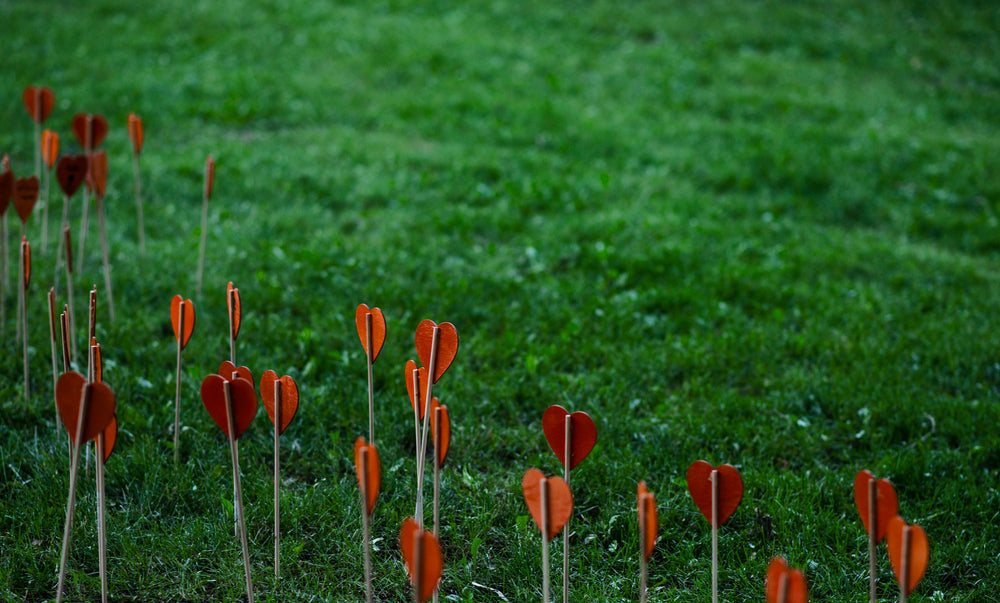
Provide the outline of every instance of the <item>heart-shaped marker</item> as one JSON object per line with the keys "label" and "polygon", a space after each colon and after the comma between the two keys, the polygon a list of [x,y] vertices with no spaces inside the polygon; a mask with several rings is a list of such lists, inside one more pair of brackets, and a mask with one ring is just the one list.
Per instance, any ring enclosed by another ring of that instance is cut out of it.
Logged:
{"label": "heart-shaped marker", "polygon": [[260,388],[261,398],[272,424],[275,422],[275,382],[280,382],[281,392],[281,424],[279,428],[279,435],[283,433],[296,413],[298,407],[299,395],[296,383],[291,377],[286,375],[279,378],[274,370],[267,370],[262,374]]}
{"label": "heart-shaped marker", "polygon": [[13,197],[15,209],[22,223],[26,223],[32,212],[38,198],[39,188],[39,181],[37,176],[32,176],[25,178],[17,178],[14,185],[14,195]]}
{"label": "heart-shaped marker", "polygon": [[593,420],[587,413],[580,411],[570,414],[566,409],[559,405],[552,405],[544,412],[542,421],[544,434],[550,446],[562,465],[566,466],[565,450],[566,438],[565,417],[570,415],[571,425],[571,447],[570,470],[576,467],[582,460],[588,456],[596,444],[597,434],[596,427]]}
{"label": "heart-shaped marker", "polygon": [[386,336],[386,324],[384,316],[381,310],[378,307],[369,309],[368,305],[361,303],[356,310],[356,324],[358,333],[364,350],[368,351],[367,334],[367,315],[371,314],[372,320],[372,342],[371,361],[374,362],[378,356],[383,346]]}
{"label": "heart-shaped marker", "polygon": [[[925,531],[919,525],[909,525],[898,515],[888,521],[887,546],[889,555],[897,580],[908,596],[922,579],[928,565],[929,555],[929,546]],[[903,552],[904,534],[909,531],[909,545],[907,583],[903,585],[902,569],[904,557]]]}
{"label": "heart-shaped marker", "polygon": [[429,367],[435,326],[439,329],[438,349],[432,382],[436,383],[452,363],[457,354],[459,343],[456,327],[450,323],[443,323],[438,325],[429,319],[424,319],[418,326],[415,333],[415,343],[419,359],[423,366]]}
{"label": "heart-shaped marker", "polygon": [[91,182],[91,187],[95,190],[98,197],[103,198],[105,193],[108,175],[108,160],[106,152],[102,150],[94,153],[91,158],[91,168],[90,172]]}
{"label": "heart-shaped marker", "polygon": [[525,500],[531,514],[540,531],[542,530],[542,518],[546,510],[542,508],[541,495],[541,481],[546,479],[548,494],[548,534],[542,534],[547,542],[556,536],[572,515],[573,499],[569,485],[561,477],[554,477],[546,478],[542,472],[536,469],[529,469],[524,475],[522,481],[522,489]]}
{"label": "heart-shaped marker", "polygon": [[233,365],[233,363],[227,360],[222,362],[217,372],[217,374],[228,380],[232,379],[233,372],[235,372],[239,378],[244,379],[249,382],[252,386],[256,388],[254,376],[248,367],[244,366],[237,367]]}
{"label": "heart-shaped marker", "polygon": [[224,391],[225,383],[229,381],[235,434],[234,438],[238,439],[255,417],[257,410],[257,398],[252,384],[241,377],[230,381],[219,375],[208,375],[203,381],[201,387],[201,395],[205,408],[222,431],[229,437]]}
{"label": "heart-shaped marker", "polygon": [[133,148],[134,154],[138,156],[141,152],[144,138],[143,124],[141,119],[136,113],[129,113],[127,120],[128,132]]}
{"label": "heart-shaped marker", "polygon": [[[172,297],[170,312],[171,320],[175,338],[180,344],[183,350],[190,339],[194,329],[196,320],[194,304],[190,299],[183,299],[179,294]],[[184,328],[183,339],[181,338],[180,327],[180,313],[182,300],[184,303]],[[231,378],[231,373],[228,375],[222,375],[227,378]]]}
{"label": "heart-shaped marker", "polygon": [[[411,583],[417,591],[417,597],[421,603],[430,599],[441,577],[443,568],[442,557],[439,542],[432,532],[422,530],[413,518],[407,518],[403,523],[400,533],[400,546],[409,575]],[[416,568],[418,564],[420,568],[420,576],[416,575]]]}
{"label": "heart-shaped marker", "polygon": [[[68,433],[78,447],[91,440],[105,429],[115,413],[115,397],[110,387],[103,383],[88,383],[82,374],[71,370],[60,376],[56,384],[56,402],[60,416]],[[85,389],[89,389],[89,402],[80,439],[76,441],[80,409]]]}
{"label": "heart-shaped marker", "polygon": [[898,498],[892,485],[886,478],[876,480],[871,472],[867,470],[862,470],[856,476],[854,483],[854,494],[856,505],[862,520],[866,533],[870,533],[869,482],[875,480],[876,489],[876,541],[881,541],[887,534],[889,521],[898,514]]}
{"label": "heart-shaped marker", "polygon": [[712,492],[711,475],[713,470],[717,470],[718,488],[718,517],[719,527],[728,519],[740,504],[744,490],[742,479],[738,471],[730,465],[726,464],[721,465],[717,468],[705,461],[700,460],[693,463],[687,471],[686,478],[689,491],[699,509],[710,523],[712,523]]}
{"label": "heart-shaped marker", "polygon": [[104,462],[106,463],[110,457],[115,447],[118,431],[118,424],[116,415],[113,417],[104,431],[105,442],[104,445]]}
{"label": "heart-shaped marker", "polygon": [[[416,409],[418,415],[418,419],[422,420],[425,413],[425,406],[422,402],[421,396],[424,393],[427,381],[427,369],[423,367],[418,368],[416,364],[413,360],[408,360],[405,366],[404,375],[408,394],[411,402],[411,406]],[[418,375],[416,386],[419,391],[414,391],[415,384],[413,378],[413,371],[416,370]],[[421,401],[418,408],[418,401]]]}
{"label": "heart-shaped marker", "polygon": [[214,184],[214,180],[215,162],[212,156],[208,155],[206,159],[205,168],[204,195],[206,199],[211,198]]}
{"label": "heart-shaped marker", "polygon": [[86,155],[77,155],[75,156],[64,156],[59,159],[56,170],[57,179],[66,197],[72,197],[86,179],[89,165]]}
{"label": "heart-shaped marker", "polygon": [[[374,444],[367,444],[363,437],[358,437],[355,442],[354,449],[354,460],[359,487],[366,504],[365,513],[370,516],[376,503],[380,491],[381,469],[379,454]],[[366,462],[362,465],[362,453],[364,449]],[[365,476],[367,472],[367,491],[365,484]]]}
{"label": "heart-shaped marker", "polygon": [[27,86],[22,95],[22,101],[33,121],[38,123],[42,123],[47,120],[54,107],[54,95],[52,90],[48,87]]}
{"label": "heart-shaped marker", "polygon": [[12,171],[6,170],[0,173],[0,216],[3,216],[8,208],[14,192],[14,183],[15,179]]}
{"label": "heart-shaped marker", "polygon": [[51,170],[55,163],[58,155],[59,143],[59,137],[57,133],[51,130],[47,129],[42,132],[42,155],[46,168]]}
{"label": "heart-shaped marker", "polygon": [[[88,152],[90,152],[97,148],[103,141],[108,132],[108,122],[102,115],[94,114],[78,113],[73,117],[72,124],[72,128],[79,144]],[[87,136],[88,120],[90,121],[91,135],[90,145],[88,146]]]}
{"label": "heart-shaped marker", "polygon": [[[430,412],[432,413],[430,419],[432,431],[432,439],[435,451],[435,460],[438,467],[443,466],[449,449],[451,430],[450,421],[447,406],[438,404],[438,398],[432,398]],[[436,409],[441,408],[440,417],[440,435],[435,423]]]}
{"label": "heart-shaped marker", "polygon": [[[648,491],[645,481],[641,481],[638,485],[637,490],[637,512],[639,517],[640,533],[640,538],[644,537],[642,544],[642,553],[648,563],[654,549],[658,531],[658,512],[654,495]],[[644,531],[641,527],[644,520],[645,526]]]}
{"label": "heart-shaped marker", "polygon": [[[800,570],[790,568],[782,557],[775,557],[768,566],[766,581],[766,599],[768,603],[808,603],[808,590],[805,576]],[[783,599],[779,599],[783,575],[786,582]]]}
{"label": "heart-shaped marker", "polygon": [[27,291],[30,285],[31,271],[31,254],[30,245],[26,238],[22,236],[21,246],[22,252],[22,263],[23,285],[24,290]]}
{"label": "heart-shaped marker", "polygon": [[232,327],[232,338],[235,340],[238,336],[241,323],[241,305],[239,289],[234,287],[231,281],[227,284],[227,306],[230,323]]}

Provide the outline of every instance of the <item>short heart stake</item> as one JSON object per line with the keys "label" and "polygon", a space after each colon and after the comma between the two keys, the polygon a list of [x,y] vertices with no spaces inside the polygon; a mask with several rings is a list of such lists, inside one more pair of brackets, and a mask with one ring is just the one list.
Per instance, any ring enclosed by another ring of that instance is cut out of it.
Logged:
{"label": "short heart stake", "polygon": [[370,308],[363,303],[356,308],[356,325],[358,334],[365,352],[367,365],[369,409],[369,437],[368,441],[374,444],[374,423],[373,365],[381,350],[386,337],[386,322],[382,311],[378,308]]}
{"label": "short heart stake", "polygon": [[741,476],[735,468],[727,464],[714,467],[706,461],[700,460],[693,463],[687,470],[686,479],[689,491],[696,505],[712,526],[712,602],[717,603],[718,599],[718,527],[727,520],[740,504],[744,490]]}
{"label": "short heart stake", "polygon": [[887,534],[887,540],[889,556],[899,585],[899,603],[906,603],[908,597],[920,582],[927,568],[929,559],[929,546],[925,531],[919,525],[909,525],[901,517],[897,516],[888,521]]}
{"label": "short heart stake", "polygon": [[140,117],[134,113],[129,113],[127,120],[127,124],[129,136],[132,145],[133,155],[133,161],[134,185],[137,209],[137,222],[140,250],[141,255],[145,255],[145,244],[143,210],[141,194],[141,184],[139,163],[139,159],[144,139],[143,123]]}
{"label": "short heart stake", "polygon": [[[212,156],[208,155],[206,159],[203,192],[203,205],[197,277],[196,286],[196,291],[199,299],[201,295],[207,238],[208,220],[208,205],[212,192],[214,181],[215,162]],[[231,362],[235,363],[234,357]]]}
{"label": "short heart stake", "polygon": [[876,549],[879,542],[886,537],[889,521],[898,514],[898,500],[894,489],[891,483],[885,479],[876,480],[870,470],[862,470],[856,475],[854,483],[854,494],[856,505],[869,538],[869,601],[873,603],[877,602],[876,567]]}
{"label": "short heart stake", "polygon": [[439,542],[433,533],[423,530],[418,521],[412,518],[408,518],[403,523],[400,533],[400,546],[414,592],[413,603],[423,603],[429,599],[436,590],[443,571],[443,562]]}
{"label": "short heart stake", "polygon": [[790,568],[782,557],[774,557],[768,567],[765,586],[767,603],[807,603],[809,598],[807,583],[804,575],[800,570]]}
{"label": "short heart stake", "polygon": [[648,566],[656,541],[658,528],[658,514],[654,495],[648,491],[645,481],[640,481],[637,488],[637,510],[640,546],[640,603],[645,603],[647,596]]}
{"label": "short heart stake", "polygon": [[194,330],[196,318],[194,305],[190,299],[184,299],[178,294],[172,298],[170,310],[171,321],[177,347],[175,392],[175,420],[173,432],[174,436],[174,460],[176,465],[179,461],[180,406],[181,398],[182,370],[182,351],[187,345]]}
{"label": "short heart stake", "polygon": [[556,477],[547,478],[541,471],[532,468],[525,473],[522,480],[522,491],[530,513],[541,533],[542,547],[543,603],[548,603],[550,586],[548,544],[569,520],[573,509],[573,497],[569,486],[562,478]]}
{"label": "short heart stake", "polygon": [[371,555],[370,519],[379,494],[381,475],[381,466],[377,449],[374,444],[366,443],[363,437],[359,437],[355,442],[354,451],[354,460],[359,487],[363,532],[363,548],[365,581],[366,603],[373,603]]}
{"label": "short heart stake", "polygon": [[276,581],[280,576],[280,447],[279,440],[280,436],[291,421],[297,411],[299,398],[298,388],[295,382],[291,377],[286,375],[279,378],[273,370],[266,370],[261,377],[261,397],[267,413],[274,427],[274,573]]}

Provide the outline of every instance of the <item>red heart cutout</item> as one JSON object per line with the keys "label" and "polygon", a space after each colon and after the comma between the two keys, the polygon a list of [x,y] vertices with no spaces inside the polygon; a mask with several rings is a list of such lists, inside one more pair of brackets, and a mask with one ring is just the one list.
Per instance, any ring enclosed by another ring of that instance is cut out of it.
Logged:
{"label": "red heart cutout", "polygon": [[[176,295],[172,298],[170,312],[171,320],[176,341],[180,343],[181,349],[185,348],[190,339],[194,329],[196,320],[194,304],[190,299],[185,300],[180,295]],[[181,305],[182,301],[184,306],[184,316],[183,339],[181,339],[180,327],[181,311]]]}
{"label": "red heart cutout", "polygon": [[57,179],[64,193],[67,198],[72,197],[86,179],[87,176],[89,163],[85,155],[78,155],[74,156],[64,156],[59,160],[56,170]]}
{"label": "red heart cutout", "polygon": [[23,286],[25,291],[27,291],[30,284],[31,268],[31,256],[30,245],[26,238],[22,236],[21,247],[21,256],[23,280]]}
{"label": "red heart cutout", "polygon": [[116,415],[114,415],[104,431],[104,436],[105,440],[104,445],[104,462],[106,463],[110,457],[114,449],[116,443],[118,431],[118,424]]}
{"label": "red heart cutout", "polygon": [[235,367],[232,362],[227,360],[222,362],[217,372],[217,374],[228,380],[233,379],[233,373],[236,373],[238,378],[244,379],[249,382],[251,386],[256,387],[256,383],[253,375],[249,368],[245,366]]}
{"label": "red heart cutout", "polygon": [[235,340],[238,336],[241,323],[241,305],[239,289],[234,287],[231,281],[227,284],[227,306],[230,324],[232,329],[232,338]]}
{"label": "red heart cutout", "polygon": [[866,533],[870,534],[869,481],[875,481],[876,487],[876,535],[877,541],[881,541],[887,534],[889,520],[896,516],[898,512],[898,499],[892,484],[884,478],[876,481],[872,473],[867,470],[862,470],[856,476],[854,483],[854,493],[856,505],[862,520]]}
{"label": "red heart cutout", "polygon": [[543,415],[543,431],[550,446],[562,465],[566,466],[565,449],[565,416],[571,416],[571,448],[570,471],[589,455],[596,443],[597,435],[596,427],[591,417],[586,412],[578,411],[571,414],[560,405],[552,405],[546,409]]}
{"label": "red heart cutout", "polygon": [[54,95],[52,90],[48,87],[27,86],[22,95],[22,100],[24,105],[32,119],[39,124],[46,121],[54,107]]}
{"label": "red heart cutout", "polygon": [[367,316],[371,314],[372,320],[372,344],[371,361],[374,363],[382,348],[386,337],[386,324],[384,316],[381,310],[378,307],[369,309],[368,305],[361,303],[356,310],[356,324],[358,333],[364,350],[368,351],[367,334]]}
{"label": "red heart cutout", "polygon": [[32,176],[25,178],[17,178],[14,185],[14,203],[15,209],[22,223],[26,223],[32,212],[38,198],[39,188],[39,181],[37,176]]}
{"label": "red heart cutout", "polygon": [[[450,446],[450,421],[447,406],[439,404],[436,397],[431,400],[431,415],[430,420],[432,431],[432,439],[435,451],[435,460],[438,467],[443,466],[445,460]],[[437,425],[436,411],[439,407],[441,409],[440,416],[440,426]]]}
{"label": "red heart cutout", "polygon": [[98,197],[103,198],[105,193],[108,175],[108,161],[106,152],[102,150],[94,153],[91,157],[90,170],[91,188],[96,191]]}
{"label": "red heart cutout", "polygon": [[[400,533],[400,546],[409,575],[411,583],[417,591],[418,598],[421,603],[430,599],[441,577],[443,568],[442,557],[439,542],[432,532],[422,530],[413,518],[407,518],[403,523]],[[416,568],[419,555],[420,575],[416,576]]]}
{"label": "red heart cutout", "polygon": [[127,123],[129,136],[133,147],[134,154],[138,156],[141,152],[144,138],[143,125],[141,118],[133,112],[128,115]]}
{"label": "red heart cutout", "polygon": [[[374,444],[367,444],[363,437],[358,437],[355,442],[354,451],[354,460],[359,487],[366,506],[365,513],[370,516],[378,498],[380,488],[381,470],[379,454]],[[364,468],[367,468],[367,487],[366,489]],[[362,462],[362,451],[365,451],[365,463]]]}
{"label": "red heart cutout", "polygon": [[439,328],[438,350],[434,369],[433,382],[436,383],[452,363],[458,351],[459,341],[456,328],[450,323],[443,323],[438,325],[428,318],[418,324],[415,335],[415,344],[420,362],[429,369],[434,328]]}
{"label": "red heart cutout", "polygon": [[229,383],[235,433],[233,437],[238,439],[250,424],[257,413],[257,398],[252,384],[241,377],[231,381],[219,375],[209,375],[203,381],[201,387],[201,396],[205,407],[215,422],[225,434],[229,437],[225,399],[225,385]]}
{"label": "red heart cutout", "polygon": [[658,530],[658,513],[654,495],[648,491],[645,482],[641,481],[637,488],[637,503],[638,523],[640,530],[640,538],[642,542],[642,553],[648,563],[654,549]]}
{"label": "red heart cutout", "polygon": [[[56,404],[65,427],[75,445],[79,446],[91,440],[104,430],[115,413],[115,397],[110,387],[103,383],[88,383],[81,373],[70,371],[60,376],[56,384]],[[81,404],[85,395],[90,396],[81,436],[77,439],[78,424]]]}
{"label": "red heart cutout", "polygon": [[204,194],[205,198],[211,198],[214,182],[215,163],[212,155],[207,155],[205,166],[205,171]]}
{"label": "red heart cutout", "polygon": [[47,129],[42,132],[42,155],[47,169],[51,169],[55,164],[57,158],[59,146],[59,137],[57,133],[51,130]]}
{"label": "red heart cutout", "polygon": [[[103,141],[108,132],[108,122],[102,115],[94,114],[78,113],[73,118],[72,123],[72,127],[77,140],[87,153],[91,152],[99,146]],[[89,144],[88,143],[88,126],[90,131]]]}
{"label": "red heart cutout", "polygon": [[[766,581],[766,599],[768,603],[808,603],[808,590],[805,577],[800,570],[790,568],[782,557],[775,557],[769,564]],[[784,593],[784,598],[779,598],[783,578],[786,582]]]}
{"label": "red heart cutout", "polygon": [[548,495],[548,534],[543,534],[544,540],[549,541],[562,529],[572,515],[573,503],[572,493],[568,484],[561,477],[554,477],[546,478],[542,472],[536,469],[529,469],[524,475],[522,481],[522,489],[525,500],[531,514],[541,532],[543,511],[541,499],[541,487],[542,479],[546,480]]}
{"label": "red heart cutout", "polygon": [[[908,525],[901,517],[897,516],[888,521],[887,545],[889,556],[898,582],[908,595],[913,591],[922,578],[928,565],[929,555],[929,547],[926,534],[919,525]],[[904,534],[907,530],[910,536],[909,549],[909,568],[907,580],[904,588],[902,573]]]}
{"label": "red heart cutout", "polygon": [[712,523],[712,492],[711,475],[713,470],[717,471],[718,491],[718,520],[720,526],[727,520],[740,504],[744,490],[741,476],[735,468],[727,464],[723,464],[716,468],[705,461],[700,460],[693,463],[688,470],[686,476],[689,491],[699,509],[710,523]]}
{"label": "red heart cutout", "polygon": [[13,173],[9,169],[0,173],[0,217],[5,214],[14,193],[14,183],[15,179]]}
{"label": "red heart cutout", "polygon": [[[422,400],[422,394],[425,392],[427,380],[427,369],[424,367],[417,368],[415,361],[408,360],[405,366],[404,373],[404,377],[411,405],[417,412],[419,420],[423,420],[425,412],[425,405],[421,402],[418,408],[418,401]],[[417,371],[417,381],[414,385],[413,371]],[[437,399],[432,397],[432,402]],[[416,385],[417,391],[414,390]]]}
{"label": "red heart cutout", "polygon": [[296,413],[298,407],[299,395],[296,383],[291,377],[286,375],[279,378],[273,370],[267,370],[262,375],[260,388],[261,398],[272,424],[275,422],[275,383],[280,383],[281,393],[281,424],[279,430],[279,435],[283,433]]}

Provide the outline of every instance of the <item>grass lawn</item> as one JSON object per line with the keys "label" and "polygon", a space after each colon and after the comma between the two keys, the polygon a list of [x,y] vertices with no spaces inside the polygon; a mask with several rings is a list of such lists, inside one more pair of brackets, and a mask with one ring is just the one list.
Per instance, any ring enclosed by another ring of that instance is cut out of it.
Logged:
{"label": "grass lawn", "polygon": [[[244,313],[236,363],[293,376],[300,386],[300,412],[283,436],[283,578],[272,578],[271,424],[259,415],[240,441],[243,483],[257,599],[280,601],[363,600],[359,510],[352,442],[368,432],[366,368],[353,320],[360,302],[384,309],[389,337],[375,367],[376,435],[384,475],[373,520],[375,592],[379,601],[409,600],[396,536],[416,497],[411,412],[403,380],[416,326],[424,317],[456,324],[461,341],[457,359],[433,390],[451,410],[453,440],[442,488],[443,601],[526,601],[541,599],[540,544],[520,491],[524,470],[562,471],[542,436],[541,414],[551,403],[589,412],[598,424],[598,447],[573,473],[571,592],[573,601],[630,601],[639,598],[635,486],[643,478],[657,497],[662,532],[650,565],[650,601],[707,601],[710,593],[710,531],[687,492],[684,472],[695,459],[736,465],[747,488],[741,506],[720,532],[720,589],[723,601],[763,601],[766,564],[777,554],[804,570],[816,601],[862,601],[867,593],[867,541],[852,498],[853,477],[863,467],[895,483],[902,517],[926,528],[931,564],[910,601],[997,601],[1000,498],[1000,9],[990,2],[538,2],[488,1],[242,2],[231,0],[46,2],[2,0],[0,147],[18,176],[33,172],[33,126],[20,101],[25,85],[48,85],[57,98],[50,120],[66,152],[79,152],[69,126],[75,112],[103,113],[111,124],[107,205],[116,320],[109,321],[95,214],[75,281],[78,331],[84,330],[86,290],[98,283],[105,379],[116,391],[121,432],[106,478],[112,601],[234,600],[245,595],[239,547],[233,537],[231,472],[226,441],[201,404],[198,384],[229,356],[225,293],[228,280],[240,289]],[[32,399],[23,400],[21,350],[14,338],[16,295],[7,290],[0,363],[0,599],[36,601],[54,597],[68,483],[65,438],[55,435],[45,300],[54,268],[54,248],[40,249],[40,206],[27,226],[35,257],[28,302]],[[81,476],[69,578],[69,600],[99,599],[93,467]],[[168,306],[175,292],[195,300],[198,324],[184,356],[181,465],[172,464],[175,353]],[[143,176],[147,253],[139,254],[126,116],[132,110],[144,119]],[[217,160],[203,294],[195,294],[203,164],[208,153]],[[883,545],[878,562],[881,600],[892,600],[897,588]],[[552,544],[554,596],[561,599],[561,546]],[[71,206],[75,240],[81,211],[79,193]],[[10,251],[15,254],[16,215],[10,210]]]}

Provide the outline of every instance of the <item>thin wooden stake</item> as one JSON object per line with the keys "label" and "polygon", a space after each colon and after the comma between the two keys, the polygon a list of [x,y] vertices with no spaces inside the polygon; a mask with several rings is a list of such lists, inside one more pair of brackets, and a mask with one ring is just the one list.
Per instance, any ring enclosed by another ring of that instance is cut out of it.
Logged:
{"label": "thin wooden stake", "polygon": [[277,378],[274,382],[274,573],[276,581],[280,576],[280,498],[279,494],[280,482],[280,448],[279,444],[282,406],[282,382]]}
{"label": "thin wooden stake", "polygon": [[180,412],[182,374],[182,353],[185,328],[186,301],[182,299],[179,304],[179,312],[177,345],[175,409],[174,440],[174,458],[175,466],[179,461],[179,436],[180,426],[179,424]]}
{"label": "thin wooden stake", "polygon": [[44,172],[43,199],[44,203],[43,208],[42,234],[41,241],[42,254],[46,253],[47,249],[48,218],[50,198],[50,193],[51,169],[47,167],[43,170]]}
{"label": "thin wooden stake", "polygon": [[[58,242],[55,266],[54,285],[57,289],[59,287],[60,271],[62,265],[65,241],[65,235],[58,237]],[[61,232],[68,231],[69,227],[68,220],[68,211],[70,200],[69,196],[64,195],[64,202],[62,216],[62,220],[60,223]]]}
{"label": "thin wooden stake", "polygon": [[[572,418],[570,414],[566,414],[564,421],[564,457],[565,461],[564,472],[564,478],[567,484],[570,484],[572,441],[573,432],[572,427]],[[563,533],[563,603],[569,603],[569,525],[570,517],[564,526]]]}
{"label": "thin wooden stake", "polygon": [[542,546],[543,597],[543,603],[549,603],[550,580],[549,573],[549,541],[548,537],[549,527],[549,508],[547,479],[544,478],[539,481],[540,495]]}
{"label": "thin wooden stake", "polygon": [[243,560],[248,598],[248,603],[253,603],[254,598],[248,544],[246,529],[244,518],[237,453],[236,439],[234,435],[235,431],[235,423],[233,413],[230,381],[226,380],[223,384],[226,409],[228,433],[232,462],[235,497],[234,506],[242,548]]}
{"label": "thin wooden stake", "polygon": [[108,244],[105,225],[104,207],[102,195],[97,195],[97,205],[102,246],[102,250],[104,269],[104,277],[107,294],[110,321],[114,323],[114,309],[112,285],[110,270]]}
{"label": "thin wooden stake", "polygon": [[65,305],[69,319],[69,351],[72,362],[76,362],[74,305],[73,296],[73,283],[72,279],[73,271],[73,266],[71,248],[71,238],[69,226],[65,225],[63,229],[63,236],[65,243],[66,269],[68,304]]}
{"label": "thin wooden stake", "polygon": [[20,249],[20,260],[21,272],[20,285],[19,289],[23,311],[22,321],[23,325],[23,358],[24,390],[25,402],[28,403],[29,399],[29,388],[28,335],[28,322],[26,304],[27,280],[30,273],[30,248],[26,240],[22,237]]}
{"label": "thin wooden stake", "polygon": [[[89,224],[89,199],[88,186],[84,186],[82,195],[83,203],[78,254],[79,267],[82,271],[84,263],[84,246]],[[88,113],[86,117],[85,136],[85,152],[88,162],[88,172],[93,161],[93,115]]]}
{"label": "thin wooden stake", "polygon": [[68,372],[70,369],[70,354],[69,349],[70,345],[69,340],[70,336],[69,334],[70,326],[69,328],[68,310],[64,310],[60,315],[60,332],[62,344],[62,350],[63,372]]}
{"label": "thin wooden stake", "polygon": [[421,454],[420,421],[419,415],[420,399],[419,376],[419,369],[413,369],[411,373],[414,395],[414,418],[415,440],[415,456],[417,477],[418,495],[416,500],[414,517],[418,519],[421,515],[421,497],[419,494],[421,462],[420,458]]}
{"label": "thin wooden stake", "polygon": [[360,453],[361,475],[361,486],[360,490],[363,536],[364,543],[363,547],[366,599],[366,603],[372,603],[373,599],[371,555],[370,520],[367,507],[368,493],[370,483],[368,469],[368,449],[367,446],[361,448]]}
{"label": "thin wooden stake", "polygon": [[[434,433],[438,434],[438,440],[434,445],[433,474],[433,533],[436,538],[439,534],[440,502],[440,452],[439,447],[442,435],[441,430],[441,418],[442,410],[440,406],[434,407]],[[432,593],[432,599],[433,603],[438,603],[438,589]]]}
{"label": "thin wooden stake", "polygon": [[787,597],[789,580],[789,576],[787,572],[784,572],[780,575],[777,593],[777,603],[787,603]]}
{"label": "thin wooden stake", "polygon": [[422,581],[423,552],[422,528],[414,531],[414,603],[421,603],[420,594],[422,590]]}
{"label": "thin wooden stake", "polygon": [[645,501],[640,497],[638,502],[639,536],[640,582],[639,592],[640,596],[640,603],[646,603],[647,592],[648,564],[646,558],[646,546],[648,526],[648,519]]}
{"label": "thin wooden stake", "polygon": [[75,494],[81,445],[79,440],[82,440],[92,394],[91,385],[87,382],[83,387],[77,425],[77,432],[74,439],[71,443],[70,480],[66,517],[64,529],[62,552],[60,558],[59,574],[56,597],[57,603],[61,603],[63,596],[70,544],[75,506]]}
{"label": "thin wooden stake", "polygon": [[870,603],[877,603],[876,566],[877,532],[878,534],[877,523],[878,514],[877,511],[877,483],[875,479],[868,479],[869,523],[869,573]]}
{"label": "thin wooden stake", "polygon": [[427,371],[428,376],[424,401],[423,423],[418,454],[418,476],[417,499],[418,513],[416,518],[419,526],[423,530],[423,481],[426,458],[426,449],[430,415],[430,406],[439,345],[440,327],[434,326],[432,334],[431,351]]}
{"label": "thin wooden stake", "polygon": [[[230,355],[230,362],[236,367],[235,354],[235,342],[236,338],[235,323],[235,307],[236,289],[229,289],[227,292],[227,301],[229,308],[229,325]],[[200,293],[200,284],[199,286],[199,295]]]}
{"label": "thin wooden stake", "polygon": [[[55,402],[55,392],[58,378],[57,357],[57,342],[56,311],[55,300],[56,296],[54,287],[51,287],[48,296],[48,304],[51,352],[51,357],[53,384],[53,398]],[[56,401],[55,406],[55,414],[56,418],[55,425],[56,431],[58,436],[60,418],[58,410],[58,405]]]}
{"label": "thin wooden stake", "polygon": [[901,566],[899,579],[900,585],[900,594],[899,599],[900,603],[906,603],[908,595],[907,590],[910,571],[911,528],[908,524],[903,527],[901,553],[902,557],[901,562]]}
{"label": "thin wooden stake", "polygon": [[713,469],[710,475],[711,488],[712,492],[712,597],[712,603],[718,603],[718,471]]}
{"label": "thin wooden stake", "polygon": [[374,409],[373,386],[373,317],[370,311],[366,315],[366,350],[369,402],[369,444],[374,446]]}
{"label": "thin wooden stake", "polygon": [[[95,442],[97,502],[97,518],[99,561],[99,567],[102,595],[102,603],[108,602],[107,555],[106,508],[105,493],[104,463],[105,451],[105,436],[103,430],[97,437]],[[90,350],[92,370],[96,372],[96,367],[98,346],[93,345]],[[95,379],[93,374],[90,379]]]}

